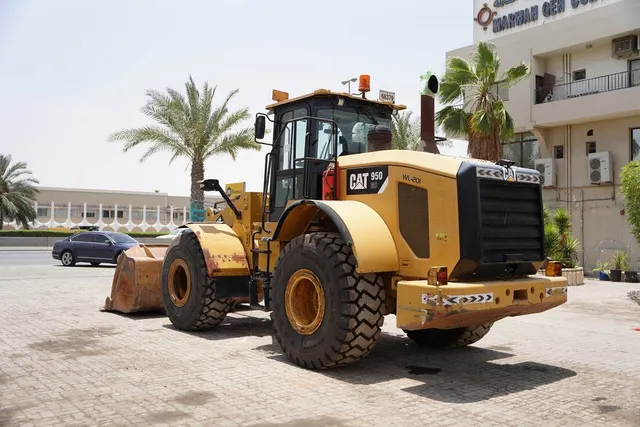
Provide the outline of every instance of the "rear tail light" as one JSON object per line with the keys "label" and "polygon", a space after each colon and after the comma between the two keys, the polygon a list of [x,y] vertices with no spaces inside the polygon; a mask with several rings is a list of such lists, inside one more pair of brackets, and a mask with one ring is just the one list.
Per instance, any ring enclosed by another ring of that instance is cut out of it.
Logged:
{"label": "rear tail light", "polygon": [[428,281],[429,285],[437,286],[446,285],[448,282],[448,271],[446,266],[439,266],[435,267],[431,267],[428,273]]}
{"label": "rear tail light", "polygon": [[549,261],[546,266],[545,270],[545,274],[546,276],[557,277],[562,275],[562,263],[555,261]]}

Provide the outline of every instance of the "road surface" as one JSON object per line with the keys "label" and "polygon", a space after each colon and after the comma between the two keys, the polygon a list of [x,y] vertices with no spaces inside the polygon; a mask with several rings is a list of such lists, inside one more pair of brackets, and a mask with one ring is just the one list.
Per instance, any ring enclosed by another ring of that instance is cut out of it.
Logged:
{"label": "road surface", "polygon": [[38,266],[45,265],[60,265],[60,261],[56,260],[52,258],[51,251],[47,250],[0,250],[0,266],[23,266],[34,265]]}
{"label": "road surface", "polygon": [[[485,338],[468,348],[452,351],[432,351],[416,347],[395,324],[394,315],[387,316],[379,341],[368,358],[353,366],[315,373],[292,365],[274,340],[268,314],[243,310],[229,315],[218,329],[197,333],[178,331],[164,315],[126,315],[99,311],[111,289],[114,267],[64,267],[47,258],[51,254],[1,254],[0,259],[12,260],[14,265],[0,267],[0,425],[156,425],[285,427],[437,426],[530,427],[581,426],[640,427],[640,362],[640,307],[626,297],[628,291],[640,288],[639,284],[588,281],[584,286],[570,287],[568,304],[542,314],[500,320]],[[17,265],[29,261],[50,265]]]}

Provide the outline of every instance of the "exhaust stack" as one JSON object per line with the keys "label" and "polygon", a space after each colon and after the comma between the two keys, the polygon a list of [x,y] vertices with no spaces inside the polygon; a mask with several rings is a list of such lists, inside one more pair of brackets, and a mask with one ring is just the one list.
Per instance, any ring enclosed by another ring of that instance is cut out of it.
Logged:
{"label": "exhaust stack", "polygon": [[422,78],[426,78],[427,82],[425,89],[421,97],[420,119],[421,123],[421,138],[419,150],[436,154],[440,153],[436,143],[435,132],[435,101],[434,97],[439,88],[439,83],[437,77],[432,74],[428,73]]}

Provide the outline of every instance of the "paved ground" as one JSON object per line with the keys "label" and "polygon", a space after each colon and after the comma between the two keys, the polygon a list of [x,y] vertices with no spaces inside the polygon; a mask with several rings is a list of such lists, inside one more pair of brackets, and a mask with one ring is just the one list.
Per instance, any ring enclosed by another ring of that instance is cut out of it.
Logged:
{"label": "paved ground", "polygon": [[570,304],[544,314],[500,321],[486,338],[470,348],[451,353],[419,350],[394,327],[394,316],[386,317],[385,332],[371,356],[359,365],[323,373],[305,371],[290,364],[273,343],[267,316],[259,312],[233,313],[220,330],[195,335],[175,330],[166,317],[118,315],[99,311],[110,290],[113,267],[61,267],[53,259],[49,266],[2,266],[0,275],[0,425],[147,425],[165,423],[174,425],[243,426],[433,426],[476,425],[489,426],[640,426],[640,331],[640,307],[625,296],[635,285],[593,282],[569,290]]}
{"label": "paved ground", "polygon": [[[51,254],[51,250],[46,251],[38,250],[26,250],[12,251],[0,250],[0,266],[11,266],[22,265],[26,266],[41,265],[51,265],[57,262],[59,264],[60,262],[53,259]],[[0,271],[0,281],[2,278],[2,274]]]}

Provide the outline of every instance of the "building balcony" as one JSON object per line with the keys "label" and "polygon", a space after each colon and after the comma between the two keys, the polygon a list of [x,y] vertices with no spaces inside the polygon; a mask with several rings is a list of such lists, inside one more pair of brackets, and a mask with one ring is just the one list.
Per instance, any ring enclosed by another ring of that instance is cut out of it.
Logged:
{"label": "building balcony", "polygon": [[640,113],[640,69],[636,69],[607,75],[539,88],[534,91],[534,104],[532,114],[532,119],[537,126],[554,126],[622,117]]}

